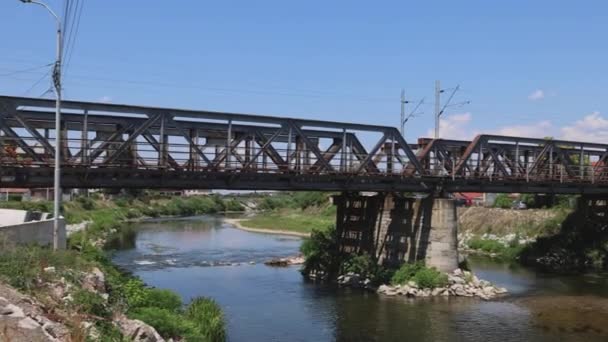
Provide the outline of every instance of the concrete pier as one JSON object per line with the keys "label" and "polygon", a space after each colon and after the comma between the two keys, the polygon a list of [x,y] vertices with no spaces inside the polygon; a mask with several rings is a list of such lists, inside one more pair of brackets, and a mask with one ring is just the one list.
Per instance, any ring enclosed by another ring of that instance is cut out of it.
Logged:
{"label": "concrete pier", "polygon": [[404,262],[424,261],[426,265],[435,267],[442,271],[451,271],[458,266],[457,239],[457,221],[454,201],[450,199],[436,199],[431,197],[420,199],[409,198],[390,194],[382,194],[367,196],[356,194],[343,194],[334,198],[334,202],[337,207],[337,226],[341,251],[349,253],[367,253],[374,256],[381,264],[397,266]]}
{"label": "concrete pier", "polygon": [[432,207],[431,227],[429,239],[427,244],[426,265],[434,267],[441,271],[450,272],[458,267],[457,232],[457,216],[455,202],[453,199],[437,198],[433,200]]}

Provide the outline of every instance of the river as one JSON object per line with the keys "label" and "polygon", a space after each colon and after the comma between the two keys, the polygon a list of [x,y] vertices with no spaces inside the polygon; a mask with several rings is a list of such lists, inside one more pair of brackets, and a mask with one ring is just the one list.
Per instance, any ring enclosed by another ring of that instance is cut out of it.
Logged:
{"label": "river", "polygon": [[470,258],[472,269],[478,277],[508,288],[509,295],[498,300],[486,301],[473,298],[419,298],[387,297],[358,290],[341,289],[305,281],[298,271],[298,267],[276,268],[265,266],[263,260],[297,254],[301,239],[296,237],[256,233],[239,230],[224,222],[221,217],[203,216],[178,220],[145,222],[136,225],[132,233],[116,244],[115,263],[139,276],[149,285],[174,290],[182,296],[185,302],[196,296],[209,296],[218,301],[226,314],[228,341],[508,341],[608,341],[608,276],[595,274],[572,276],[561,276],[541,274],[521,267],[481,258]]}

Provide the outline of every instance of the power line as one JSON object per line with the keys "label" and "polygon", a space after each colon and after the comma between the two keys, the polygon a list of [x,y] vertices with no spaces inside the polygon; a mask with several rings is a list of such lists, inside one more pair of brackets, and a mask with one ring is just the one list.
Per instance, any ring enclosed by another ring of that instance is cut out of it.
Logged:
{"label": "power line", "polygon": [[5,77],[14,75],[22,73],[29,73],[36,70],[53,65],[55,63],[50,63],[40,66],[33,67],[25,69],[16,70],[8,73],[0,74],[0,77]]}
{"label": "power line", "polygon": [[50,69],[39,79],[29,88],[23,93],[23,96],[28,96],[31,91],[46,78],[49,76],[53,69],[52,68],[48,68]]}
{"label": "power line", "polygon": [[68,57],[63,59],[65,60],[63,71],[64,77],[67,75],[67,71],[70,63],[72,55],[76,45],[82,13],[84,5],[84,1],[76,0],[74,15],[75,20],[72,20],[70,28],[69,36],[64,55]]}

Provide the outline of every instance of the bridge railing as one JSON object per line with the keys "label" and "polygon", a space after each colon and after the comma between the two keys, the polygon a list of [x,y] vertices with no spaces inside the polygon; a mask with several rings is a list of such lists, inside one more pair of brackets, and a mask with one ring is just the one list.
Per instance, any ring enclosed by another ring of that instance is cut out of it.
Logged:
{"label": "bridge railing", "polygon": [[[356,153],[348,150],[344,154],[338,150],[328,161],[331,169],[323,168],[321,162],[310,150],[274,147],[275,158],[265,153],[260,153],[261,147],[244,142],[232,148],[227,159],[225,145],[200,145],[209,161],[205,162],[189,143],[177,142],[155,145],[143,139],[131,142],[127,149],[123,149],[124,141],[93,141],[93,139],[67,138],[63,144],[63,167],[109,168],[134,168],[196,172],[213,171],[308,174],[322,174],[400,177],[408,177],[409,163],[400,159],[390,142],[373,154]],[[455,180],[468,179],[495,181],[547,182],[556,183],[608,183],[608,166],[595,157],[584,155],[584,163],[568,169],[557,157],[552,162],[550,157],[542,157],[538,154],[525,160],[523,156],[519,158],[519,167],[514,167],[513,162],[501,155],[495,159],[484,157],[484,152],[474,154],[463,164],[463,156],[452,153],[449,158],[439,152],[430,154],[421,160],[426,177],[446,178]],[[0,154],[1,166],[26,167],[53,167],[55,137],[47,138],[48,146],[43,145],[33,137],[12,137],[2,136]],[[361,168],[362,161],[370,159],[372,167]],[[279,155],[283,162],[277,162]],[[33,158],[29,150],[38,158]]]}

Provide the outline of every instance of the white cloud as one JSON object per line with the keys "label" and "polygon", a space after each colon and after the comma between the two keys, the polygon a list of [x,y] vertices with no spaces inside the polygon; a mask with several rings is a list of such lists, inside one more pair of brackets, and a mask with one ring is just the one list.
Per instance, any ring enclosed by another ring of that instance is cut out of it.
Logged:
{"label": "white cloud", "polygon": [[534,101],[541,100],[545,98],[545,93],[543,90],[539,89],[533,91],[528,97],[529,100]]}
{"label": "white cloud", "polygon": [[[467,127],[472,119],[471,113],[467,112],[466,113],[454,114],[440,119],[440,137],[446,139],[455,139],[462,140],[471,139],[472,135],[466,133],[471,131]],[[434,130],[428,130],[427,136],[434,137]]]}
{"label": "white cloud", "polygon": [[100,102],[105,103],[110,103],[112,102],[112,98],[109,96],[103,96],[97,100]]}
{"label": "white cloud", "polygon": [[561,127],[561,138],[565,140],[584,141],[589,142],[608,143],[608,119],[601,116],[601,113],[597,111],[587,115],[580,120],[577,120],[574,124],[567,126]]}
{"label": "white cloud", "polygon": [[526,137],[533,138],[543,138],[548,136],[552,136],[552,132],[554,131],[553,126],[550,121],[545,121],[538,122],[525,125],[517,125],[507,126],[501,127],[493,131],[493,134],[508,136]]}
{"label": "white cloud", "polygon": [[[540,139],[547,137],[554,137],[558,139],[575,141],[604,143],[608,144],[608,117],[602,116],[600,112],[593,112],[574,122],[568,125],[562,126],[556,126],[549,120],[538,121],[527,124],[509,125],[486,129],[480,129],[473,126],[473,117],[471,113],[466,113],[456,114],[444,117],[440,121],[440,137],[445,139],[470,140],[480,134],[489,134],[520,137],[526,137]],[[434,129],[429,129],[427,133],[427,137],[434,137]]]}

